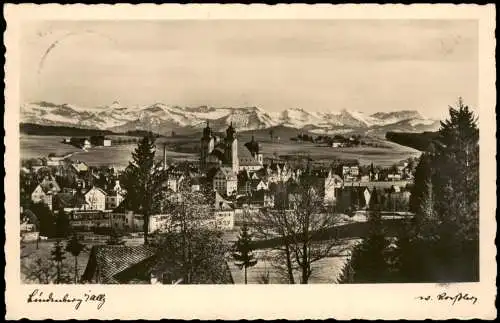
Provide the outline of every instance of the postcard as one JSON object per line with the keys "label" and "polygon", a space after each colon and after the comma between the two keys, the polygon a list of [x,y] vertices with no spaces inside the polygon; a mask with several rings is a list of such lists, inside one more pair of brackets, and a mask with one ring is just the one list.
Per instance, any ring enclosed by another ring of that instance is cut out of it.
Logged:
{"label": "postcard", "polygon": [[496,225],[495,20],[494,5],[138,5],[9,5],[5,6],[6,31],[5,100],[5,270],[7,319],[429,319],[495,319]]}

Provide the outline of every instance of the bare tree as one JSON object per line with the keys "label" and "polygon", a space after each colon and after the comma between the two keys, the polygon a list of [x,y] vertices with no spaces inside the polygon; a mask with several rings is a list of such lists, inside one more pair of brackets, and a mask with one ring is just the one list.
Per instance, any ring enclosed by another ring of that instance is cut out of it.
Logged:
{"label": "bare tree", "polygon": [[230,250],[223,244],[222,233],[218,227],[208,199],[203,194],[186,190],[182,190],[176,193],[166,192],[162,197],[157,199],[156,208],[159,213],[167,215],[167,219],[160,235],[159,247],[161,251],[158,263],[160,266],[174,262],[182,279],[184,284],[211,283],[219,283],[224,280],[226,261],[226,253]]}
{"label": "bare tree", "polygon": [[286,193],[278,201],[276,209],[264,211],[254,218],[253,225],[254,229],[260,233],[261,238],[269,240],[275,239],[272,247],[278,251],[278,258],[286,269],[289,283],[295,283],[294,270],[299,269],[300,284],[307,284],[313,272],[312,265],[316,262],[327,257],[331,257],[340,255],[343,243],[336,235],[335,227],[339,222],[339,217],[334,213],[332,208],[324,204],[321,187],[316,177],[307,175],[302,177],[299,184],[288,188]]}
{"label": "bare tree", "polygon": [[74,282],[73,281],[68,273],[71,272],[71,268],[65,263],[61,264],[61,268],[59,274],[57,267],[54,262],[50,259],[38,257],[32,261],[25,261],[21,263],[23,279],[24,283],[47,284],[52,284],[56,283],[67,284]]}

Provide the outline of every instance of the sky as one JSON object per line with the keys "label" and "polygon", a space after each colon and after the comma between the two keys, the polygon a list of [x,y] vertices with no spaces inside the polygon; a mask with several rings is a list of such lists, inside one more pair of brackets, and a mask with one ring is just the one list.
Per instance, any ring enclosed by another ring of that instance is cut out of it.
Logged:
{"label": "sky", "polygon": [[338,111],[345,109],[370,113],[401,110],[418,110],[426,117],[441,118],[447,114],[447,108],[462,96],[466,104],[475,107],[478,99],[478,28],[476,21],[470,20],[190,20],[135,21],[56,21],[30,22],[22,26],[21,53],[21,102],[47,101],[60,104],[67,103],[89,108],[106,106],[117,100],[122,106],[139,107],[159,102],[183,106],[257,106],[272,113],[290,108],[300,108],[311,111]]}

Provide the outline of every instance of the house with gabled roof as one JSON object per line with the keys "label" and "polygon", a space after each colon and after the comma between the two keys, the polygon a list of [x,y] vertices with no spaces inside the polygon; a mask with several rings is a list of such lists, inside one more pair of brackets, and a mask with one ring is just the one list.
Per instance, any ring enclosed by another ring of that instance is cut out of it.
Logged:
{"label": "house with gabled roof", "polygon": [[[160,253],[158,248],[146,245],[133,246],[113,245],[101,245],[92,247],[87,265],[81,279],[81,283],[100,284],[182,284],[183,280],[182,267],[166,254]],[[212,279],[205,283],[218,284],[235,284],[226,261],[221,264],[220,272],[214,275]]]}
{"label": "house with gabled roof", "polygon": [[55,195],[59,193],[61,189],[55,179],[51,177],[46,177],[34,190],[31,195],[31,199],[33,203],[39,203],[41,202],[46,204],[51,211],[53,208],[53,199]]}
{"label": "house with gabled roof", "polygon": [[90,210],[105,210],[106,208],[106,196],[107,196],[106,192],[102,189],[95,186],[92,187],[92,188],[87,191],[84,195],[85,195],[85,200]]}
{"label": "house with gabled roof", "polygon": [[146,245],[133,246],[113,245],[101,245],[92,247],[86,268],[81,278],[82,283],[107,284],[130,284],[134,283],[143,284],[151,284],[151,277],[145,274],[145,270],[137,270],[140,268],[152,266],[154,263],[156,255],[156,249]]}
{"label": "house with gabled roof", "polygon": [[214,190],[225,196],[231,196],[237,192],[237,175],[233,172],[231,168],[227,167],[219,167],[216,172],[213,178],[213,186]]}

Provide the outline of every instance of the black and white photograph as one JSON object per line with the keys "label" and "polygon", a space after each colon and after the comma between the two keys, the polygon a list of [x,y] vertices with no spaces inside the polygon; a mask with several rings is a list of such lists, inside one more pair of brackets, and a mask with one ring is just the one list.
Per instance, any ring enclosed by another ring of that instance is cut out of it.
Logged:
{"label": "black and white photograph", "polygon": [[[478,19],[186,19],[87,19],[26,20],[18,23],[18,106],[5,106],[18,114],[18,169],[8,169],[17,175],[20,186],[6,185],[6,190],[19,190],[19,233],[10,232],[12,239],[18,239],[20,284],[37,286],[78,285],[88,287],[106,285],[358,285],[425,284],[479,283],[482,266],[490,265],[480,261],[480,116],[495,108],[480,105],[480,24]],[[27,302],[66,302],[41,289],[34,289]],[[478,297],[463,290],[459,296],[442,294],[438,298],[473,304]],[[424,302],[426,295],[414,295]],[[15,218],[14,209],[7,216]]]}

